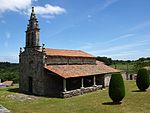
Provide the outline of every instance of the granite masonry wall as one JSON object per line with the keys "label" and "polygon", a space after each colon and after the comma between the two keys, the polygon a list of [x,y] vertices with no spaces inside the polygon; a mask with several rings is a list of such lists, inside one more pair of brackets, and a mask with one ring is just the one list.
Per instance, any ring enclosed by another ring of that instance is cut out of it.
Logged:
{"label": "granite masonry wall", "polygon": [[[19,80],[19,87],[20,91],[27,93],[31,93],[39,95],[44,95],[44,90],[45,84],[44,86],[45,77],[42,75],[44,75],[43,60],[43,53],[36,50],[30,48],[26,48],[25,51],[20,54],[20,58],[19,60],[20,64],[19,69],[20,73]],[[31,83],[28,82],[31,77],[32,80],[30,81]],[[29,89],[29,85],[30,84],[31,84],[31,86]]]}
{"label": "granite masonry wall", "polygon": [[96,59],[92,58],[88,58],[76,57],[70,57],[56,56],[47,56],[46,63],[47,65],[62,64],[96,64]]}
{"label": "granite masonry wall", "polygon": [[74,96],[80,95],[91,92],[101,89],[102,89],[102,85],[96,85],[98,86],[87,87],[79,89],[69,91],[63,92],[61,93],[61,97],[64,98],[68,98]]}
{"label": "granite masonry wall", "polygon": [[104,87],[108,87],[110,82],[111,76],[111,74],[105,74],[104,77]]}

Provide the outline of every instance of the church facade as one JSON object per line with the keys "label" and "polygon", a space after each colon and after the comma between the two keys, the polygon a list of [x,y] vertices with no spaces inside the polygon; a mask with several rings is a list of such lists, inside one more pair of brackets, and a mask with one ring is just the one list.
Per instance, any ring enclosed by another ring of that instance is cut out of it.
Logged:
{"label": "church facade", "polygon": [[71,50],[57,49],[45,48],[43,43],[42,47],[41,47],[39,42],[40,36],[40,30],[37,19],[33,7],[32,10],[28,26],[27,25],[26,36],[26,44],[24,50],[20,49],[19,62],[19,88],[21,92],[33,94],[38,95],[53,97],[69,97],[86,93],[98,90],[109,85],[109,81],[111,76],[111,73],[118,72],[118,70],[117,70],[105,65],[104,63],[96,60],[96,57],[90,54],[80,50]]}

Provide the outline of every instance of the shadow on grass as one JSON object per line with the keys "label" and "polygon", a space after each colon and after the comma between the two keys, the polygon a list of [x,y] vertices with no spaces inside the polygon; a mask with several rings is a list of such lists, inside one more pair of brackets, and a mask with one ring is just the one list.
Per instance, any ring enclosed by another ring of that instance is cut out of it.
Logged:
{"label": "shadow on grass", "polygon": [[121,102],[117,103],[115,102],[105,102],[101,104],[106,105],[119,105],[123,103]]}
{"label": "shadow on grass", "polygon": [[16,93],[20,93],[19,88],[10,88],[12,89],[8,89],[7,91]]}
{"label": "shadow on grass", "polygon": [[132,90],[132,92],[146,92],[146,89],[145,91],[137,90]]}
{"label": "shadow on grass", "polygon": [[48,95],[50,96],[46,95],[39,95],[27,92],[23,92],[18,89],[20,88],[10,88],[12,89],[7,89],[7,91],[16,93],[23,94],[27,95],[40,97],[51,98],[58,98],[63,99],[63,98],[57,95]]}
{"label": "shadow on grass", "polygon": [[18,89],[20,88],[10,88],[12,89],[8,89],[7,91],[16,93],[29,95],[33,95],[33,94],[26,92],[22,92]]}

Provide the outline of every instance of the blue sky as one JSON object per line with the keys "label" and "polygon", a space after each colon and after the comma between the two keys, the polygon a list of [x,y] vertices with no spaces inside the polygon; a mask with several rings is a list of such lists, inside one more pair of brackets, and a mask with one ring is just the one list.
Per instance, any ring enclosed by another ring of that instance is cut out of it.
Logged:
{"label": "blue sky", "polygon": [[113,59],[132,60],[137,59],[140,57],[149,57],[150,55],[150,0],[0,0],[0,52],[0,61],[18,62],[19,47],[25,47],[25,32],[28,22],[31,9],[32,6],[35,6],[35,11],[37,15],[39,21],[40,29],[40,44],[44,43],[47,48],[77,49],[85,51],[90,53],[96,56],[105,56],[110,57]]}

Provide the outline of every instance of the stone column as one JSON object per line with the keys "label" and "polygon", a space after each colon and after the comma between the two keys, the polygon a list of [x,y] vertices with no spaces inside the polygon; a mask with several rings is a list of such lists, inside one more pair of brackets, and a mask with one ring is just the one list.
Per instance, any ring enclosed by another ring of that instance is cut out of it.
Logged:
{"label": "stone column", "polygon": [[97,77],[93,76],[93,86],[96,86],[96,78]]}
{"label": "stone column", "polygon": [[66,88],[66,79],[64,77],[63,82],[63,91],[66,92],[67,91]]}
{"label": "stone column", "polygon": [[84,88],[84,80],[82,76],[81,81],[81,88]]}

